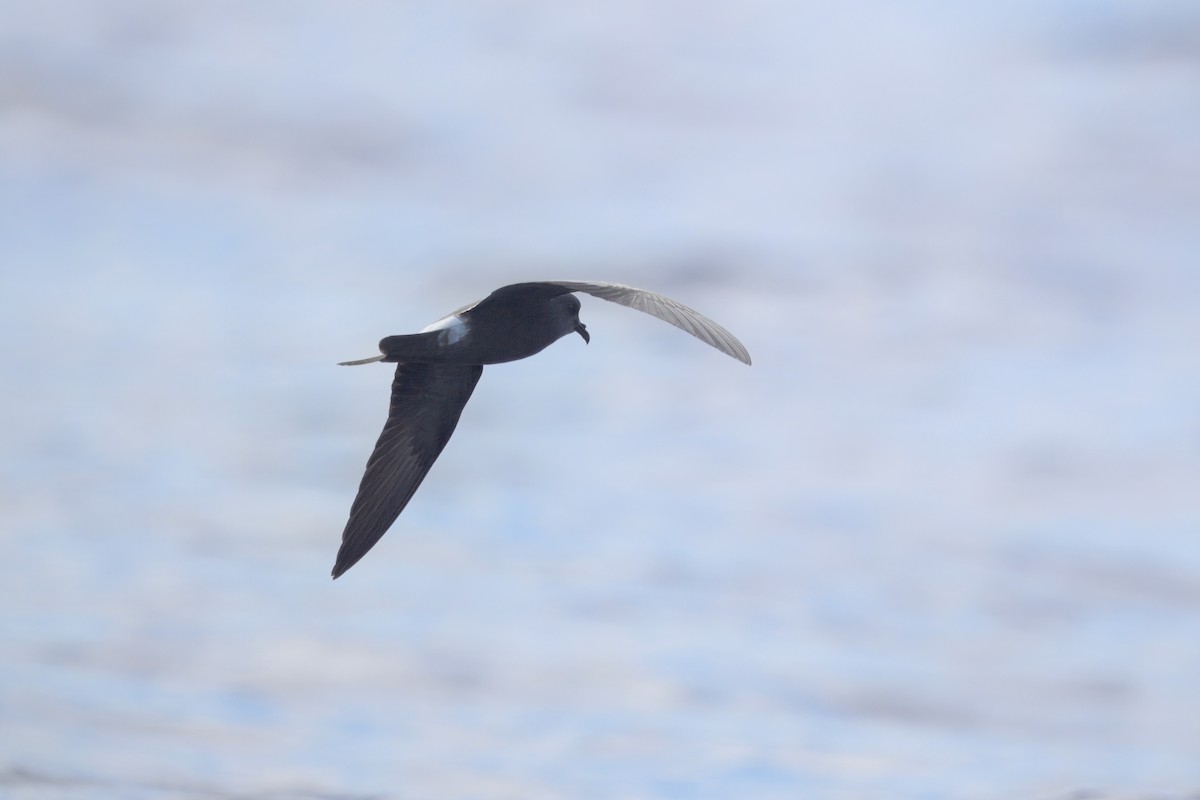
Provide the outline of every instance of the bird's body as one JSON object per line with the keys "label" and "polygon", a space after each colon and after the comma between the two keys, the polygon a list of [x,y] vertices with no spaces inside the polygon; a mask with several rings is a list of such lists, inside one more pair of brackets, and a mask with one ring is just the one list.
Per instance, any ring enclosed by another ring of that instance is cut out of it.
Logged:
{"label": "bird's body", "polygon": [[655,293],[609,282],[523,282],[503,287],[484,298],[433,323],[417,334],[384,337],[379,344],[381,355],[342,364],[353,365],[382,361],[397,363],[388,419],[368,463],[352,508],[332,574],[335,579],[356,563],[383,535],[405,507],[449,439],[485,365],[504,363],[532,356],[564,336],[577,332],[587,343],[591,338],[578,316],[580,302],[571,292],[581,291],[649,313],[680,328],[749,365],[749,353],[728,331],[690,308]]}

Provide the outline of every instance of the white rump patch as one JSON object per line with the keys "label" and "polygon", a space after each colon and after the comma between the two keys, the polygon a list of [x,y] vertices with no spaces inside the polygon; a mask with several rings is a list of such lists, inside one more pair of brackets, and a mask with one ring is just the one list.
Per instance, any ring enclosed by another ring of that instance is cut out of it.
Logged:
{"label": "white rump patch", "polygon": [[437,331],[441,332],[438,338],[439,344],[448,345],[457,343],[465,336],[470,326],[461,316],[454,314],[439,320],[425,327],[419,332],[424,333]]}

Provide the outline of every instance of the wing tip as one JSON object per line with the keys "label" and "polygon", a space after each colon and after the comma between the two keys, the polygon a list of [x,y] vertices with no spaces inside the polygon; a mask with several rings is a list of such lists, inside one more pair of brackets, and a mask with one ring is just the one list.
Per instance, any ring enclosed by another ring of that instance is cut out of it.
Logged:
{"label": "wing tip", "polygon": [[346,564],[342,558],[338,558],[331,572],[331,579],[334,580],[338,578],[351,568],[358,559],[355,559]]}
{"label": "wing tip", "polygon": [[729,333],[730,340],[728,343],[729,347],[728,354],[740,361],[748,366],[752,366],[752,361],[751,356],[747,348],[735,337]]}
{"label": "wing tip", "polygon": [[339,549],[335,558],[335,562],[331,571],[331,578],[335,580],[344,574],[360,560],[366,551],[358,552],[353,551],[347,546],[348,544],[344,539],[342,545]]}

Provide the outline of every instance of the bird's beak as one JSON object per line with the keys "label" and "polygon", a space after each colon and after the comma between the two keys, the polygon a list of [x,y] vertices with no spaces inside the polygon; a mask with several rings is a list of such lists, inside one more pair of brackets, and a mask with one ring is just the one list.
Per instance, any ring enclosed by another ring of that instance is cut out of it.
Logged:
{"label": "bird's beak", "polygon": [[590,336],[587,331],[586,326],[581,322],[577,321],[574,330],[584,339],[585,343],[590,343]]}

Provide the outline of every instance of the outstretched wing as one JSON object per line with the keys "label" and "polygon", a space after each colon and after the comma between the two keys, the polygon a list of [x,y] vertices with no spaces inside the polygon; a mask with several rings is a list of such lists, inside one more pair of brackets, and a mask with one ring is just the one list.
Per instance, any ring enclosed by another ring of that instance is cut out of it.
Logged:
{"label": "outstretched wing", "polygon": [[386,532],[412,497],[452,434],[482,372],[482,366],[416,362],[398,364],[393,382],[388,419],[369,459],[346,525],[332,574],[336,579],[364,556]]}
{"label": "outstretched wing", "polygon": [[681,329],[710,345],[748,365],[752,362],[748,351],[734,335],[717,323],[684,304],[653,292],[617,283],[597,282],[553,281],[545,282],[572,292],[580,292],[633,308],[656,317]]}

